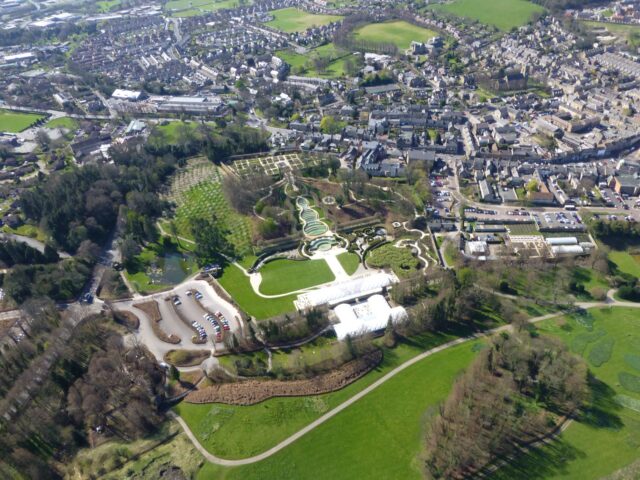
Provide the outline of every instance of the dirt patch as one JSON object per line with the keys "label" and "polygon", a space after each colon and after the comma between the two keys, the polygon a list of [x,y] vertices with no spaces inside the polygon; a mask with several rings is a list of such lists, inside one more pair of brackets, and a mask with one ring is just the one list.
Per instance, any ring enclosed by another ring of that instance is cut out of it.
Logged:
{"label": "dirt patch", "polygon": [[253,405],[273,397],[302,396],[321,394],[339,390],[359,379],[378,365],[382,359],[382,350],[376,350],[363,357],[350,362],[331,372],[323,374],[311,379],[288,381],[264,380],[251,380],[213,385],[191,393],[185,397],[185,401],[192,403],[210,403],[215,402],[236,405]]}
{"label": "dirt patch", "polygon": [[123,325],[129,329],[136,330],[139,328],[140,322],[138,316],[131,312],[127,311],[114,311],[113,313],[115,321],[120,324]]}
{"label": "dirt patch", "polygon": [[177,336],[173,334],[168,335],[160,326],[159,323],[162,319],[157,303],[154,299],[150,301],[134,304],[133,307],[137,308],[145,313],[150,318],[153,331],[157,338],[164,342],[172,344],[177,344],[182,340]]}

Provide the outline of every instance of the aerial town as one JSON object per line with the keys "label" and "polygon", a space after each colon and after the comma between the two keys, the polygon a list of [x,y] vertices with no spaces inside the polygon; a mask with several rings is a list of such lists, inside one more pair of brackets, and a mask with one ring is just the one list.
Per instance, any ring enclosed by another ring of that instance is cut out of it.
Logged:
{"label": "aerial town", "polygon": [[640,475],[640,1],[505,0],[0,0],[0,364],[0,477],[11,479],[463,479],[639,479]]}

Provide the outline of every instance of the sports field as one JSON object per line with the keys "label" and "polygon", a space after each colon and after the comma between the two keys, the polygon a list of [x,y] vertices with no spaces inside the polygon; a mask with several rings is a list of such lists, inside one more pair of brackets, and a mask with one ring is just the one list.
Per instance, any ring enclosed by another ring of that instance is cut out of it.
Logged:
{"label": "sports field", "polygon": [[503,31],[508,31],[515,27],[521,26],[529,22],[535,13],[544,13],[544,7],[525,0],[453,0],[452,2],[433,5],[433,9],[446,13],[461,17],[479,21],[484,24],[494,26]]}
{"label": "sports field", "polygon": [[394,21],[379,23],[372,23],[359,28],[354,31],[354,39],[375,43],[387,43],[396,45],[399,50],[406,50],[410,45],[412,41],[424,42],[438,35],[434,31],[417,26],[407,22],[399,20],[400,21]]}
{"label": "sports field", "polygon": [[272,11],[271,13],[275,19],[266,23],[269,26],[287,33],[299,32],[304,31],[310,28],[325,25],[342,19],[344,17],[333,15],[319,15],[309,13],[293,7]]}
{"label": "sports field", "polygon": [[0,109],[0,132],[18,133],[28,128],[41,119],[44,118],[42,115],[18,112]]}

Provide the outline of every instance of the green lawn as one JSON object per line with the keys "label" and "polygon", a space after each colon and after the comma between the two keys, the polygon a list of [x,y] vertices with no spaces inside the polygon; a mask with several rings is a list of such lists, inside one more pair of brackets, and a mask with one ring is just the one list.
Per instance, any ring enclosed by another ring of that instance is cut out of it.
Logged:
{"label": "green lawn", "polygon": [[[590,370],[600,382],[593,391],[594,395],[589,415],[585,415],[578,421],[574,421],[558,440],[543,448],[535,450],[518,461],[494,474],[492,478],[503,480],[515,478],[548,479],[597,479],[616,471],[640,457],[640,413],[621,406],[618,402],[630,399],[640,402],[640,393],[632,392],[619,385],[619,376],[621,372],[640,374],[630,363],[629,359],[640,351],[640,309],[607,308],[598,310],[590,310],[586,316],[549,320],[540,325],[541,331],[559,336],[575,351],[582,354],[589,363]],[[608,338],[615,342],[610,359],[598,368],[589,362],[592,352]]]}
{"label": "green lawn", "polygon": [[174,17],[187,17],[201,15],[210,12],[225,8],[228,9],[251,5],[253,1],[247,0],[221,0],[217,1],[207,0],[171,0],[164,5],[165,11],[170,11]]}
{"label": "green lawn", "polygon": [[[338,78],[343,77],[346,73],[346,68],[345,64],[347,60],[351,56],[351,52],[346,52],[336,47],[333,42],[316,48],[309,51],[306,55],[302,55],[290,50],[284,50],[277,52],[277,56],[282,59],[290,65],[292,69],[292,73],[303,76],[329,78]],[[324,71],[318,71],[315,67],[313,61],[314,57],[327,57],[332,60],[328,65]]]}
{"label": "green lawn", "polygon": [[[320,479],[383,478],[421,479],[419,456],[421,451],[425,416],[436,412],[436,405],[445,398],[455,377],[471,360],[478,349],[474,342],[457,346],[418,362],[327,422],[306,435],[284,450],[261,462],[237,468],[225,468],[206,463],[197,477],[203,479],[316,478]],[[639,373],[632,366],[640,359],[630,360],[630,353],[640,350],[640,317],[637,310],[617,308],[589,311],[586,316],[552,319],[540,324],[541,332],[558,336],[589,359],[589,353],[607,335],[616,340],[611,359],[599,367],[589,366],[598,381],[592,383],[593,398],[586,415],[573,422],[560,438],[542,449],[536,450],[492,474],[491,479],[597,479],[625,466],[640,457],[640,414],[618,404],[616,394],[639,400],[640,393],[629,392],[618,384],[618,374],[622,371]],[[315,397],[271,400],[252,407],[233,407],[218,405],[178,405],[179,413],[196,429],[196,433],[214,453],[231,458],[251,455],[263,451],[340,402],[416,352],[402,344],[395,359],[389,360],[385,354],[385,366],[340,392]],[[592,333],[604,330],[605,335],[596,340]]]}
{"label": "green lawn", "polygon": [[0,109],[0,132],[18,133],[28,128],[38,121],[45,117],[38,114],[34,114],[11,111]]}
{"label": "green lawn", "polygon": [[529,22],[535,13],[542,13],[545,11],[543,7],[525,0],[454,0],[449,3],[436,4],[432,8],[439,11],[478,21],[484,24],[494,26],[503,31],[507,31],[511,29],[525,24]]}
{"label": "green lawn", "polygon": [[229,265],[225,269],[223,274],[219,280],[224,289],[229,293],[238,304],[245,312],[259,320],[262,320],[296,310],[293,302],[297,297],[297,295],[290,295],[283,297],[269,299],[258,296],[252,289],[249,279],[239,268],[234,265]]}
{"label": "green lawn", "polygon": [[344,17],[333,15],[318,15],[309,13],[294,7],[272,11],[273,19],[265,24],[271,27],[283,31],[287,33],[300,32],[304,31],[312,27],[325,25],[342,19]]}
{"label": "green lawn", "polygon": [[616,266],[619,271],[625,273],[636,276],[636,277],[640,278],[640,257],[629,254],[627,251],[615,250],[611,250],[609,254],[609,258]]}
{"label": "green lawn", "polygon": [[353,275],[359,267],[360,263],[360,259],[358,255],[354,253],[348,252],[344,252],[337,256],[340,263],[345,271],[348,275]]}
{"label": "green lawn", "polygon": [[399,50],[406,50],[410,45],[412,41],[424,42],[438,34],[434,31],[420,27],[404,21],[394,21],[379,23],[374,23],[363,26],[354,31],[354,39],[375,43],[388,43],[396,45]]}
{"label": "green lawn", "polygon": [[46,128],[52,128],[50,129],[59,128],[64,128],[70,130],[74,130],[78,128],[78,123],[75,119],[68,117],[60,117],[49,121],[43,126]]}
{"label": "green lawn", "polygon": [[[395,350],[385,350],[384,360],[379,367],[356,382],[337,392],[310,397],[299,397],[271,399],[253,406],[241,407],[218,404],[197,405],[182,403],[175,408],[191,427],[196,435],[211,452],[226,458],[241,458],[259,453],[271,447],[372,383],[395,367],[424,350],[447,341],[453,337],[442,335],[418,337],[412,344],[400,344]],[[404,372],[371,395],[385,389],[383,397],[387,399],[378,404],[378,409],[390,406],[388,397],[394,394],[394,388],[403,391],[417,379],[426,375],[430,370],[438,372],[435,379],[429,379],[429,388],[425,388],[415,396],[400,393],[400,397],[422,412],[430,402],[422,403],[425,395],[443,397],[451,378],[463,367],[473,354],[471,344],[466,344],[462,348],[454,349],[441,357],[435,356],[407,370],[408,377],[394,385],[395,380],[405,376]],[[242,471],[230,470],[231,478],[248,473],[251,479],[262,472],[265,478],[274,478],[273,472],[278,470],[280,478],[310,478],[309,473],[305,476],[298,471],[288,476],[289,468],[282,469],[280,463],[289,459],[291,464],[303,464],[288,455],[279,454],[274,470],[263,470],[264,461]],[[330,425],[336,440],[341,436],[334,431],[343,427],[340,418],[344,413],[324,425]],[[342,448],[336,445],[325,452],[328,459]],[[365,416],[368,406],[363,404],[359,414],[355,417],[360,419]],[[369,426],[369,421],[357,426],[361,432]],[[207,472],[202,478],[220,478],[211,472]],[[316,430],[305,439],[312,442],[317,430]],[[319,451],[317,461],[321,461],[322,456]],[[356,405],[361,406],[368,396]],[[412,427],[419,430],[421,426],[417,424]],[[307,453],[314,451],[307,447]],[[352,427],[345,426],[345,431]],[[308,472],[315,471],[310,467]]]}
{"label": "green lawn", "polygon": [[266,295],[275,295],[282,294],[330,282],[336,279],[325,260],[311,260],[299,261],[284,259],[279,259],[267,263],[261,267],[259,271],[262,277],[262,281],[260,285],[260,292]]}

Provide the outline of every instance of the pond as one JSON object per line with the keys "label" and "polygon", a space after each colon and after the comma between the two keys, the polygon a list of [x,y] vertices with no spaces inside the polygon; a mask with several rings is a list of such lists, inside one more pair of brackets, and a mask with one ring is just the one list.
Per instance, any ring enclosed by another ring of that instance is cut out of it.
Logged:
{"label": "pond", "polygon": [[175,253],[166,253],[161,256],[157,257],[157,261],[149,267],[148,274],[152,283],[169,285],[174,284],[178,284],[197,271],[196,265],[192,256],[187,254]]}

